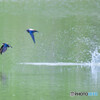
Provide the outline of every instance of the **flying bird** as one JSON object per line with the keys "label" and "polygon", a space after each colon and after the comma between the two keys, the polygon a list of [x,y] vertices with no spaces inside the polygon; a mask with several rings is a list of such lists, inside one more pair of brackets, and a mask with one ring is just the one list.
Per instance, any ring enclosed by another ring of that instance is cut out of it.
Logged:
{"label": "flying bird", "polygon": [[2,43],[2,45],[0,49],[0,54],[4,53],[7,49],[9,47],[13,48],[11,46],[5,43]]}
{"label": "flying bird", "polygon": [[35,32],[39,32],[37,30],[33,29],[27,29],[26,31],[30,34],[34,43],[35,43],[35,39],[34,34]]}

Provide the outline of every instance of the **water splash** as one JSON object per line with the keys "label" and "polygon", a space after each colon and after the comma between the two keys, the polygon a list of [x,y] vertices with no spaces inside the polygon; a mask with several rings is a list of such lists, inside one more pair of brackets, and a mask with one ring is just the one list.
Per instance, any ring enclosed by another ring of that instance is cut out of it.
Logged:
{"label": "water splash", "polygon": [[95,83],[97,83],[98,77],[98,72],[100,72],[100,52],[99,54],[100,47],[99,47],[95,49],[93,53],[91,52],[92,57],[91,64],[91,70],[92,78],[94,79]]}
{"label": "water splash", "polygon": [[99,66],[100,68],[100,53],[98,52],[100,48],[100,47],[99,47],[95,49],[93,53],[91,53],[92,57],[91,64],[92,73],[95,73],[97,70]]}
{"label": "water splash", "polygon": [[91,63],[99,63],[100,61],[100,53],[98,51],[100,48],[96,48],[94,52],[92,54],[92,58]]}

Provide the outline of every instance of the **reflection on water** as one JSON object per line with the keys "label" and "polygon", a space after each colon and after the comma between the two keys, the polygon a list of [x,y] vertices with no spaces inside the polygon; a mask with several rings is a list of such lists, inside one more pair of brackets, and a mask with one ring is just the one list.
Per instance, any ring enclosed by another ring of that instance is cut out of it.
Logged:
{"label": "reflection on water", "polygon": [[7,78],[5,74],[1,72],[0,73],[0,80],[3,86],[4,85],[5,85],[7,81]]}
{"label": "reflection on water", "polygon": [[[5,95],[7,95],[6,99],[7,98],[11,97],[14,99],[19,99],[28,98],[25,100],[32,99],[30,100],[34,99],[41,100],[41,98],[45,100],[52,100],[50,99],[59,100],[66,100],[66,98],[70,98],[70,93],[71,91],[82,92],[99,92],[98,88],[100,88],[99,84],[100,80],[98,77],[100,75],[99,72],[97,78],[94,75],[94,78],[92,77],[91,72],[91,68],[88,66],[82,66],[84,67],[78,66],[34,66],[26,65],[28,66],[21,65],[17,66],[17,65],[13,67],[12,71],[11,71],[8,80],[9,78],[9,82],[7,87],[6,88]],[[9,95],[6,94],[8,94],[7,91],[9,92]],[[97,80],[96,82],[95,77]],[[2,90],[1,93],[2,95]],[[88,96],[87,99],[88,100]]]}
{"label": "reflection on water", "polygon": [[[1,89],[0,94],[1,94],[0,98],[2,98],[6,100],[9,98],[13,98],[11,100],[23,99],[30,100],[36,99],[37,100],[41,100],[41,98],[44,100],[52,100],[50,99],[59,100],[66,100],[67,98],[71,99],[70,94],[71,91],[82,92],[100,92],[99,90],[100,86],[99,84],[100,80],[99,78],[100,74],[95,71],[95,73],[92,73],[91,71],[91,67],[89,66],[69,66],[44,66],[22,65],[15,65],[7,77],[6,76],[4,73],[0,73],[1,85],[0,87]],[[86,100],[88,100],[90,97],[88,99],[88,96]],[[80,97],[79,97],[80,99],[82,98]],[[2,86],[3,84],[3,87],[1,87]],[[8,76],[8,80],[7,78]],[[99,98],[98,96],[97,98]]]}

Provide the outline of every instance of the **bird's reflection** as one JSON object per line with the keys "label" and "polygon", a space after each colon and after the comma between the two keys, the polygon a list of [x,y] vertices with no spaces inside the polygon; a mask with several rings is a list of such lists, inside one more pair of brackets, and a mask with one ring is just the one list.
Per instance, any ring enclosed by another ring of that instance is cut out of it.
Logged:
{"label": "bird's reflection", "polygon": [[5,73],[1,72],[0,73],[0,80],[2,84],[3,85],[7,84],[7,77]]}

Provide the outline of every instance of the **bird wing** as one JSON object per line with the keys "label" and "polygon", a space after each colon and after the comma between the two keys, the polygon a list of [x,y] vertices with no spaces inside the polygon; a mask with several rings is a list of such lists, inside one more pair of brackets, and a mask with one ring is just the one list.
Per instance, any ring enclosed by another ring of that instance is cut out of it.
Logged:
{"label": "bird wing", "polygon": [[7,47],[3,46],[2,51],[2,53],[6,51],[7,49]]}
{"label": "bird wing", "polygon": [[2,54],[2,52],[4,45],[2,45],[0,49],[0,53]]}
{"label": "bird wing", "polygon": [[0,52],[2,55],[2,48],[0,48]]}
{"label": "bird wing", "polygon": [[34,43],[35,43],[34,33],[32,32],[30,32],[30,34]]}

